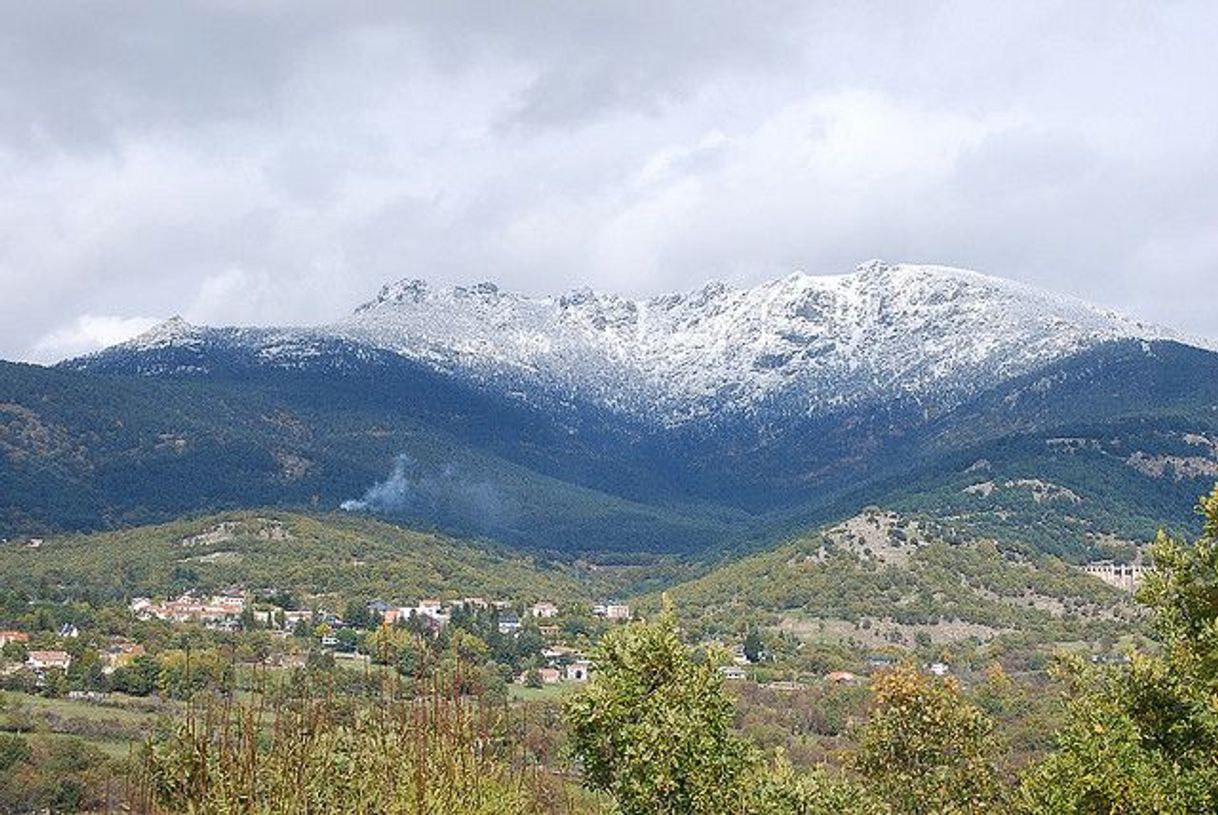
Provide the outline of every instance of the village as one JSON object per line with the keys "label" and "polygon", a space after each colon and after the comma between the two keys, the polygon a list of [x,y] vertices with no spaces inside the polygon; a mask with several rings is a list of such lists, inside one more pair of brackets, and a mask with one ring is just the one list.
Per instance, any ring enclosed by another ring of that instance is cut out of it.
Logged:
{"label": "village", "polygon": [[[284,608],[277,593],[232,587],[213,594],[190,592],[167,598],[135,597],[125,607],[133,626],[127,634],[83,638],[89,645],[81,648],[82,629],[68,622],[51,631],[0,630],[0,686],[40,692],[61,691],[74,698],[103,698],[108,691],[173,692],[164,682],[132,682],[128,676],[142,666],[145,674],[157,672],[149,665],[164,664],[176,645],[171,632],[192,636],[204,645],[226,643],[238,667],[249,669],[294,670],[326,665],[354,668],[391,665],[404,674],[418,670],[419,660],[405,658],[405,652],[447,647],[455,634],[480,642],[474,650],[495,666],[504,681],[528,689],[586,682],[596,672],[591,653],[606,629],[635,619],[630,605],[613,600],[565,608],[550,600],[527,602],[471,596],[444,600],[429,597],[405,605],[378,599],[349,604],[341,611],[318,604],[308,608]],[[728,683],[747,682],[773,691],[801,691],[812,681],[833,687],[859,684],[866,675],[894,667],[898,658],[886,652],[861,656],[857,671],[835,669],[817,677],[780,670],[775,658],[747,636],[743,642],[703,642],[721,656],[720,675]],[[935,660],[922,667],[939,678],[952,673],[948,663]]]}
{"label": "village", "polygon": [[[139,633],[157,632],[152,638],[163,643],[166,630],[208,636],[215,642],[239,642],[243,636],[255,636],[262,647],[243,650],[243,665],[283,669],[303,668],[319,660],[355,666],[394,662],[376,653],[391,632],[409,632],[418,643],[439,642],[454,627],[482,633],[498,647],[494,656],[509,655],[503,664],[521,668],[511,676],[516,684],[537,686],[586,681],[594,668],[586,653],[595,641],[594,630],[632,620],[630,605],[611,600],[572,610],[564,618],[558,603],[546,600],[529,603],[472,596],[449,600],[423,599],[405,606],[376,599],[361,605],[349,603],[342,613],[321,606],[305,609],[275,605],[275,592],[250,592],[234,587],[212,594],[189,592],[166,598],[136,597],[126,605],[133,628],[127,635],[87,636],[72,622],[48,631],[0,630],[0,681],[4,686],[45,690],[63,684],[63,678],[73,676],[73,665],[85,658],[94,681],[71,681],[69,694],[93,694],[116,683],[103,681],[153,655]],[[574,634],[559,624],[574,617]]]}

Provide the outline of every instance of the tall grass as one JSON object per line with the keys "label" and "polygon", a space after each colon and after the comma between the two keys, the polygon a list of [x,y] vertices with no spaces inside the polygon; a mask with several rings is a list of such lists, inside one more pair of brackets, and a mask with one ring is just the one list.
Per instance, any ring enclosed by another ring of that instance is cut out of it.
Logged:
{"label": "tall grass", "polygon": [[419,696],[402,694],[402,687],[388,687],[377,699],[338,695],[323,686],[309,683],[253,696],[246,702],[217,698],[193,705],[175,729],[146,744],[134,787],[134,810],[151,815],[186,813],[201,815],[296,813],[307,815],[359,813],[430,815],[480,815],[595,812],[565,779],[538,765],[519,741],[521,711],[464,697],[438,686]]}

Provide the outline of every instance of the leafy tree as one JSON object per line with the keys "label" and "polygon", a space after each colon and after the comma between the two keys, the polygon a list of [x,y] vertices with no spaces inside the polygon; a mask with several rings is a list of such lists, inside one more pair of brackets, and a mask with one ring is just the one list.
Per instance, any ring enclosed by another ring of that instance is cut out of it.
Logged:
{"label": "leafy tree", "polygon": [[743,652],[745,657],[752,663],[756,663],[760,661],[763,650],[763,643],[760,635],[755,627],[750,627],[744,639],[743,646]]}
{"label": "leafy tree", "polygon": [[371,627],[373,623],[372,616],[366,602],[358,599],[352,599],[347,602],[343,615],[343,620],[350,626],[361,629],[366,629]]}
{"label": "leafy tree", "polygon": [[172,698],[187,699],[197,692],[210,688],[225,690],[231,688],[234,677],[232,664],[216,650],[191,651],[187,650],[174,650],[161,653],[158,660],[159,666],[158,686],[161,691]]}
{"label": "leafy tree", "polygon": [[747,815],[887,815],[888,809],[857,782],[843,775],[833,775],[819,767],[801,775],[796,773],[781,751],[769,767],[762,767],[751,780],[748,798],[741,811]]}
{"label": "leafy tree", "polygon": [[623,815],[712,815],[740,810],[742,782],[752,759],[751,749],[732,733],[732,703],[724,692],[718,670],[710,661],[695,662],[680,641],[672,608],[667,605],[657,621],[615,629],[606,635],[597,653],[595,678],[565,705],[573,753],[581,761],[586,785],[611,795]]}
{"label": "leafy tree", "polygon": [[118,691],[138,696],[146,696],[157,689],[160,676],[160,667],[155,659],[146,655],[136,657],[130,664],[117,668],[111,676],[112,687]]}
{"label": "leafy tree", "polygon": [[382,625],[366,637],[366,646],[373,661],[378,664],[391,665],[397,663],[404,652],[410,649],[412,635],[406,630],[397,626]]}
{"label": "leafy tree", "polygon": [[344,628],[337,632],[336,637],[339,643],[339,647],[343,652],[350,653],[355,651],[359,641],[359,634],[354,630],[350,628]]}
{"label": "leafy tree", "polygon": [[1205,518],[1202,537],[1190,545],[1160,532],[1152,549],[1154,565],[1138,595],[1154,611],[1154,624],[1163,641],[1160,653],[1149,655],[1133,654],[1128,667],[1099,669],[1068,661],[1061,669],[1072,683],[1067,726],[1058,734],[1058,750],[1026,775],[1021,791],[1023,809],[1030,813],[1070,812],[1087,813],[1185,813],[1218,811],[1218,486],[1199,505]]}
{"label": "leafy tree", "polygon": [[14,641],[6,643],[0,651],[0,655],[4,661],[8,661],[14,663],[24,663],[28,657],[28,651],[24,644],[20,642]]}
{"label": "leafy tree", "polygon": [[920,674],[914,667],[901,667],[878,677],[874,684],[874,708],[853,763],[872,789],[898,813],[979,813],[993,810],[1002,800],[1003,790],[994,761],[996,749],[991,736],[992,722],[962,696],[953,678],[942,680]]}

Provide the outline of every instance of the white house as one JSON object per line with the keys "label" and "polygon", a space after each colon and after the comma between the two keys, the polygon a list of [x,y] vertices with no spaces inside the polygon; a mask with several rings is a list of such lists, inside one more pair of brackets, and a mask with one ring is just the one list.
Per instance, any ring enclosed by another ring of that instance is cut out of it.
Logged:
{"label": "white house", "polygon": [[597,616],[610,620],[617,621],[626,621],[631,619],[631,611],[629,605],[615,602],[608,602],[610,603],[598,604],[593,607],[593,613]]}
{"label": "white house", "polygon": [[513,612],[508,611],[501,614],[498,621],[498,629],[501,634],[513,634],[520,630],[521,626],[521,622],[518,616]]}
{"label": "white house", "polygon": [[36,650],[28,652],[27,665],[32,669],[38,671],[54,668],[66,670],[71,666],[71,656],[64,651],[52,650],[47,651],[41,650]]}
{"label": "white house", "polygon": [[586,660],[577,660],[567,665],[565,669],[565,677],[567,681],[582,682],[587,681],[591,667],[591,663]]}
{"label": "white house", "polygon": [[530,608],[531,614],[535,617],[548,619],[556,617],[559,613],[559,609],[554,603],[547,601],[543,601],[535,604]]}

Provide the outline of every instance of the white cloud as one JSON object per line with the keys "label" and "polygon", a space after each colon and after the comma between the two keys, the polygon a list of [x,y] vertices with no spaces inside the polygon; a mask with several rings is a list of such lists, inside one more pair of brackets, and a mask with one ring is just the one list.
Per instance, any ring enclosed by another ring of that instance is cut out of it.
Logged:
{"label": "white cloud", "polygon": [[868,257],[959,264],[1076,294],[1197,333],[1212,333],[1211,318],[1193,294],[1218,271],[1218,99],[1208,78],[1218,74],[1218,4],[1041,3],[768,4],[764,13],[743,4],[497,2],[368,4],[338,14],[326,3],[221,4],[189,1],[148,10],[146,4],[78,5],[9,14],[0,50],[0,354],[2,358],[47,358],[38,342],[91,315],[173,314],[212,323],[313,323],[337,318],[388,279],[419,276],[446,283],[488,279],[533,292],[588,284],[633,294],[696,286],[711,276],[749,282],[774,273],[842,271]]}
{"label": "white cloud", "polygon": [[37,361],[50,363],[93,352],[105,347],[126,341],[150,329],[160,321],[156,318],[144,317],[122,317],[86,314],[78,317],[69,324],[61,327],[35,341],[32,346],[32,358]]}

